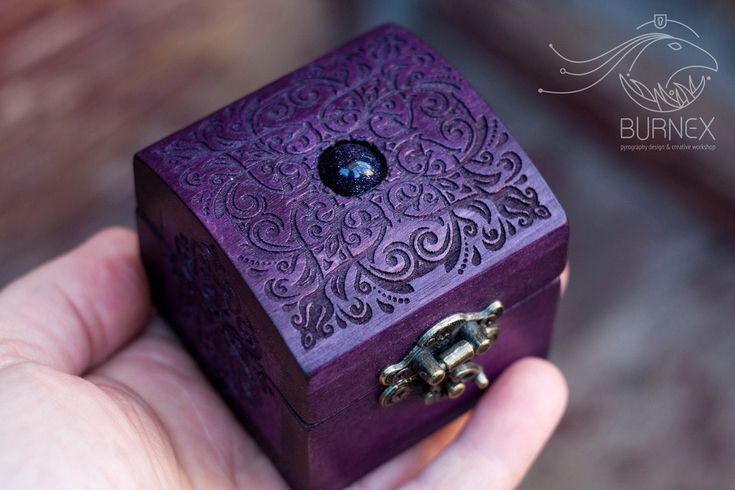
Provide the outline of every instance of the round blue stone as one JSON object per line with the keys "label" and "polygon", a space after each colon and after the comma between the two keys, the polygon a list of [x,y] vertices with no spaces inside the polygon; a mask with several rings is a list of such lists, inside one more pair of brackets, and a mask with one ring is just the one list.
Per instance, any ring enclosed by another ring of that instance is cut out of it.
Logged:
{"label": "round blue stone", "polygon": [[320,178],[323,183],[337,194],[344,196],[357,196],[375,187],[385,178],[387,171],[384,157],[374,146],[364,142],[351,141],[338,143],[324,151],[318,159],[318,169]]}

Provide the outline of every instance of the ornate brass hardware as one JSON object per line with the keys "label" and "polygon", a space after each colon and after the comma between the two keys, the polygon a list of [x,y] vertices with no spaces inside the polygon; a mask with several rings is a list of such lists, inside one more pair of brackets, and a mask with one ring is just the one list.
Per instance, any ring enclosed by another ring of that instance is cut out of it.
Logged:
{"label": "ornate brass hardware", "polygon": [[386,386],[379,399],[380,405],[387,407],[414,395],[422,396],[427,404],[447,398],[455,398],[463,393],[467,382],[474,381],[479,388],[483,389],[487,387],[489,382],[481,366],[471,361],[474,357],[487,351],[498,338],[499,328],[495,322],[504,310],[501,301],[495,301],[482,311],[473,313],[457,313],[440,320],[425,332],[401,361],[383,369],[379,376],[381,384]]}

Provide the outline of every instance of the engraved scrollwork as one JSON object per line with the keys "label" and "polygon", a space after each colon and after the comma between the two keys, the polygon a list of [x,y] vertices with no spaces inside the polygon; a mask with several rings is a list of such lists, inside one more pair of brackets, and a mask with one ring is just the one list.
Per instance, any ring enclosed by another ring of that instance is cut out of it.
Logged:
{"label": "engraved scrollwork", "polygon": [[[542,195],[528,183],[524,159],[500,122],[496,120],[463,81],[460,75],[421,43],[396,28],[388,28],[383,36],[368,38],[304,68],[279,82],[276,89],[258,92],[217,113],[154,150],[190,193],[190,202],[204,214],[230,221],[243,238],[239,266],[242,273],[285,313],[292,327],[299,331],[304,349],[339,330],[369,322],[377,314],[390,314],[410,303],[415,293],[415,280],[431,274],[462,274],[481,266],[485,256],[502,248],[518,232],[551,215]],[[314,170],[319,154],[335,142],[354,139],[370,141],[386,156],[389,175],[381,185],[359,197],[347,198],[335,195],[322,184]]]}
{"label": "engraved scrollwork", "polygon": [[[216,357],[216,362],[207,363],[213,370],[210,374],[236,399],[244,398],[248,404],[259,405],[266,394],[272,396],[273,392],[262,364],[263,353],[252,326],[242,307],[239,296],[228,278],[224,264],[214,244],[198,241],[179,233],[168,248],[167,265],[172,271],[171,278],[177,283],[177,293],[183,296],[178,303],[183,310],[175,313],[185,319],[181,324],[203,326],[211,330],[205,331],[195,330],[190,334],[199,336],[198,344],[203,346],[202,355]],[[230,356],[221,356],[222,352],[229,352]]]}

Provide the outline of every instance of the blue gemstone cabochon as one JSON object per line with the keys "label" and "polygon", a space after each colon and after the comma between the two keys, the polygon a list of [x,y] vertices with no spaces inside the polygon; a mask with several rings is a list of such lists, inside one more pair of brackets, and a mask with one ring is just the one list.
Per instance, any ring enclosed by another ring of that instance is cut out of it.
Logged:
{"label": "blue gemstone cabochon", "polygon": [[321,181],[328,187],[336,193],[343,196],[357,196],[375,187],[385,178],[387,171],[385,159],[381,153],[371,144],[359,141],[348,141],[338,143],[324,151],[318,159],[318,170]]}

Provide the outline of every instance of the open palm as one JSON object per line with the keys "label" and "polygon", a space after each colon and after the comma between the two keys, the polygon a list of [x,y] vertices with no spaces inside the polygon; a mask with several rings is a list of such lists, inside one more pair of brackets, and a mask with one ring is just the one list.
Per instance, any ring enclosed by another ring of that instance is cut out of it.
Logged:
{"label": "open palm", "polygon": [[[152,488],[282,488],[286,486],[277,471],[231,414],[175,338],[159,321],[149,325],[152,312],[145,275],[138,255],[136,234],[122,228],[100,232],[80,247],[13,282],[0,292],[0,472],[3,488]],[[390,488],[398,486],[470,488],[511,488],[517,485],[556,425],[566,404],[566,387],[560,372],[544,360],[526,359],[509,368],[482,399],[471,417],[461,418],[361,479],[355,486],[365,488]]]}

